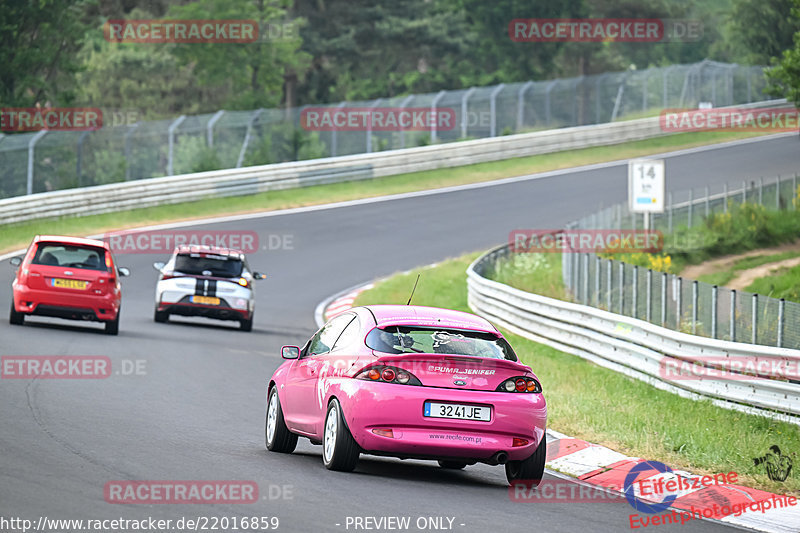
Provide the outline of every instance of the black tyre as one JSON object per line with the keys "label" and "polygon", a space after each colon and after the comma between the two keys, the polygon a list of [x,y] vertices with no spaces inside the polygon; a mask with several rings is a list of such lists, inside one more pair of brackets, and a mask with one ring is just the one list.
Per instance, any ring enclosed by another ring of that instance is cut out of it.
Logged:
{"label": "black tyre", "polygon": [[458,461],[441,460],[437,462],[441,468],[446,469],[458,470],[463,469],[467,466],[467,463]]}
{"label": "black tyre", "polygon": [[253,326],[253,322],[252,318],[249,320],[241,320],[240,323],[240,330],[245,331],[247,332],[252,331]]}
{"label": "black tyre", "polygon": [[524,460],[520,461],[509,461],[505,466],[507,479],[510,485],[516,481],[523,481],[533,487],[538,486],[541,482],[544,472],[547,448],[546,443],[546,436],[543,436],[541,441],[536,450],[531,456]]}
{"label": "black tyre", "polygon": [[333,399],[329,404],[325,422],[323,441],[323,461],[326,467],[330,470],[350,472],[354,469],[358,461],[360,453],[359,447],[353,438],[345,422],[341,407],[337,400]]}
{"label": "black tyre", "polygon": [[169,318],[169,314],[165,311],[159,311],[157,307],[154,312],[154,321],[158,323],[163,323],[167,322]]}
{"label": "black tyre", "polygon": [[281,453],[292,453],[296,447],[298,440],[298,436],[290,432],[286,426],[278,395],[277,386],[274,386],[270,392],[267,406],[267,410],[265,422],[265,440],[266,448],[270,451]]}
{"label": "black tyre", "polygon": [[120,312],[118,311],[116,318],[114,320],[105,322],[105,333],[109,335],[118,335],[119,331]]}
{"label": "black tyre", "polygon": [[9,323],[12,325],[24,325],[25,315],[16,311],[14,304],[12,299],[11,306],[9,316]]}

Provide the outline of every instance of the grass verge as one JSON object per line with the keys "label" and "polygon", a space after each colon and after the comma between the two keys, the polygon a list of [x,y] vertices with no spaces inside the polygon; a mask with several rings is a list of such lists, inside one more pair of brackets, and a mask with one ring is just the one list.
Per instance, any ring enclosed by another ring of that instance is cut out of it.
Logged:
{"label": "grass verge", "polygon": [[698,280],[714,285],[723,286],[727,285],[740,271],[747,270],[766,264],[777,262],[796,257],[799,255],[795,250],[787,252],[743,258],[735,262],[730,268],[711,273],[698,276]]}
{"label": "grass verge", "polygon": [[[800,494],[800,477],[795,469],[784,483],[770,481],[762,467],[755,467],[752,459],[766,453],[775,444],[788,451],[800,449],[800,427],[762,417],[744,414],[713,406],[710,401],[691,401],[613,372],[576,357],[512,334],[504,332],[523,361],[531,366],[542,382],[548,403],[549,427],[566,434],[607,446],[626,454],[661,461],[675,468],[682,468],[697,474],[737,472],[741,484],[772,492]],[[405,303],[418,273],[422,273],[413,303],[468,311],[465,269],[480,254],[474,253],[404,274],[395,275],[358,296],[356,305],[383,303]]]}
{"label": "grass verge", "polygon": [[800,302],[800,266],[796,266],[791,268],[782,268],[767,277],[759,278],[746,288],[747,291],[765,295],[775,298],[783,298],[790,301]]}
{"label": "grass verge", "polygon": [[246,196],[227,198],[210,198],[205,200],[84,217],[54,218],[0,226],[0,253],[25,247],[36,234],[86,235],[155,224],[216,216],[281,209],[363,198],[486,181],[589,164],[637,157],[671,150],[687,148],[746,138],[758,135],[753,133],[711,132],[696,132],[679,134],[617,145],[598,147],[443,169],[405,174],[375,179],[269,192]]}

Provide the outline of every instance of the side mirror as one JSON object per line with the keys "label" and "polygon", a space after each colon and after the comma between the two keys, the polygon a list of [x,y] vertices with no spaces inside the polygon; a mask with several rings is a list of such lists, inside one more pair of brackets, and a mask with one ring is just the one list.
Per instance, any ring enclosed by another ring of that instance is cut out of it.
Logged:
{"label": "side mirror", "polygon": [[131,273],[129,269],[125,267],[118,267],[117,270],[120,277],[126,277],[130,276]]}
{"label": "side mirror", "polygon": [[266,279],[266,274],[261,273],[257,272],[253,272],[253,279],[255,280],[259,280]]}
{"label": "side mirror", "polygon": [[12,257],[9,261],[12,266],[19,266],[22,262],[22,258],[20,257]]}
{"label": "side mirror", "polygon": [[299,359],[300,349],[298,346],[282,346],[281,350],[281,354],[283,359]]}
{"label": "side mirror", "polygon": [[167,264],[163,262],[154,262],[153,265],[154,268],[160,272],[164,267]]}

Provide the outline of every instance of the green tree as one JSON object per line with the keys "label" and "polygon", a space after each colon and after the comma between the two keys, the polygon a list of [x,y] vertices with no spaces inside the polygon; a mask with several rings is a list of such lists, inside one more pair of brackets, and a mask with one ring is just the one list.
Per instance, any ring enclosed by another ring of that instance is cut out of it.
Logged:
{"label": "green tree", "polygon": [[206,94],[202,107],[209,112],[222,107],[229,109],[252,109],[262,107],[277,107],[283,102],[284,82],[303,76],[309,61],[308,55],[300,51],[301,40],[297,28],[304,21],[288,19],[287,8],[291,6],[291,0],[254,0],[234,2],[227,0],[199,0],[187,4],[173,6],[168,10],[167,18],[190,19],[252,19],[258,22],[260,28],[258,42],[229,44],[213,43],[172,45],[170,51],[179,61],[181,65],[192,67],[198,83],[214,90]]}
{"label": "green tree", "polygon": [[[767,92],[775,96],[786,98],[800,108],[800,30],[794,34],[794,46],[784,51],[780,61],[778,61],[776,66],[768,70],[766,74],[768,81]],[[800,25],[800,0],[794,0],[794,6],[791,12],[794,21]]]}
{"label": "green tree", "polygon": [[85,11],[92,0],[4,0],[0,9],[0,104],[4,106],[27,106],[48,101],[55,105],[62,105],[71,102],[74,97],[74,75],[81,68],[77,54],[88,26]]}
{"label": "green tree", "polygon": [[715,49],[725,54],[721,59],[755,65],[769,65],[772,59],[780,56],[782,52],[792,47],[793,35],[800,30],[800,20],[789,15],[795,0],[735,0],[723,33],[724,37],[715,45]]}

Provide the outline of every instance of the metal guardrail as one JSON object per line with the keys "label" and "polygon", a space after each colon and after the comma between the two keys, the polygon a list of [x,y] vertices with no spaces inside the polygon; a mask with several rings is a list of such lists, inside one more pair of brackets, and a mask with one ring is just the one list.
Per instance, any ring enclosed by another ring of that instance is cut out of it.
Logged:
{"label": "metal guardrail", "polygon": [[644,321],[581,305],[525,292],[487,278],[495,263],[509,253],[508,245],[504,245],[478,258],[467,270],[468,304],[474,312],[519,335],[581,357],[659,388],[695,399],[711,399],[714,404],[731,409],[768,416],[800,425],[800,382],[749,376],[744,379],[714,379],[707,376],[689,380],[671,380],[662,369],[671,364],[686,362],[702,365],[707,357],[743,358],[755,362],[781,360],[800,365],[800,350],[760,346],[705,338],[669,330]]}
{"label": "metal guardrail", "polygon": [[[56,216],[89,215],[213,198],[253,194],[268,191],[389,176],[406,173],[459,166],[653,138],[670,134],[662,130],[659,117],[575,127],[373,153],[204,172],[40,193],[19,197],[0,199],[0,225]],[[766,108],[786,105],[785,98],[738,106]]]}
{"label": "metal guardrail", "polygon": [[587,147],[607,145],[656,137],[666,134],[660,129],[658,117],[630,121],[577,127],[375,153],[206,172],[42,193],[0,200],[0,224],[57,216],[98,214],[135,208],[169,204],[210,198],[252,194],[267,191],[389,176],[398,174],[488,162]]}
{"label": "metal guardrail", "polygon": [[312,131],[303,127],[301,118],[309,106],[282,109],[232,110],[153,121],[136,121],[136,110],[103,110],[105,127],[95,131],[45,131],[0,135],[0,198],[188,173],[210,169],[240,167],[325,157],[343,156],[533,131],[603,123],[668,108],[694,108],[701,102],[709,102],[715,107],[765,100],[763,67],[720,63],[706,60],[696,63],[608,73],[572,78],[511,83],[449,91],[383,98],[361,102],[342,102],[320,106],[331,109],[426,109],[451,112],[454,119],[451,129],[418,128],[396,131],[372,131],[369,127],[358,131]]}

